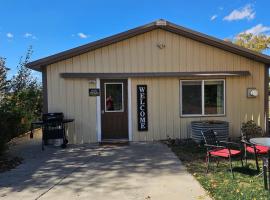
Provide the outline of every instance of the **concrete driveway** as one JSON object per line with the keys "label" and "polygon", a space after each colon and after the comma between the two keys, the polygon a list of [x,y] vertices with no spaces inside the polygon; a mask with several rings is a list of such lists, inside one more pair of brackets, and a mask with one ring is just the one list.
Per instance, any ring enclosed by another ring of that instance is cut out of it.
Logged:
{"label": "concrete driveway", "polygon": [[0,199],[62,199],[66,200],[70,199],[117,200],[169,200],[210,199],[206,194],[197,181],[187,172],[182,164],[170,150],[167,146],[160,143],[133,143],[128,146],[109,146],[87,145],[69,145],[67,149],[62,149],[54,147],[48,147],[42,153],[39,138],[31,140],[27,138],[19,138],[13,145],[11,153],[19,155],[25,159],[21,165],[10,171],[0,174]]}

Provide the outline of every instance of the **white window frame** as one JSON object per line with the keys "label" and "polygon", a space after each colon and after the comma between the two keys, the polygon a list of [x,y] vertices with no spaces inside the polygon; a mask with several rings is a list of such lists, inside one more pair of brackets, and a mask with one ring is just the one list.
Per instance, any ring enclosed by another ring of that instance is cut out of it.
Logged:
{"label": "white window frame", "polygon": [[[124,112],[124,92],[123,83],[121,82],[106,82],[108,83],[104,83],[104,93],[105,91],[104,98],[105,96],[104,101],[104,107],[105,107],[104,111],[107,112]],[[115,84],[120,84],[122,88],[122,109],[120,110],[116,110],[110,111],[112,110],[107,110],[106,103],[107,96],[106,89],[106,85],[117,85]]]}
{"label": "white window frame", "polygon": [[[204,80],[198,79],[194,79],[196,80],[180,80],[180,116],[183,117],[198,117],[221,116],[225,116],[226,114],[226,83],[225,79],[202,79]],[[182,111],[183,111],[182,106],[183,106],[182,99],[182,83],[185,82],[197,82],[201,82],[202,102],[202,114],[183,114]],[[204,88],[205,82],[209,82],[210,81],[222,81],[223,83],[223,90],[224,94],[223,95],[224,99],[223,112],[222,114],[205,114],[205,110],[204,93]]]}

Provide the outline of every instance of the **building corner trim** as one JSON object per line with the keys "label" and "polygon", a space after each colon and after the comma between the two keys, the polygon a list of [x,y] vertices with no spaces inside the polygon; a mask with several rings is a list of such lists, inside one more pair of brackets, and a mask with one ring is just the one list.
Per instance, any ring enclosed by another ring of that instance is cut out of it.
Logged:
{"label": "building corner trim", "polygon": [[269,135],[269,119],[268,121],[269,117],[269,68],[270,66],[266,65],[265,64],[264,79],[265,79],[264,82],[264,110],[265,126],[265,131],[266,135]]}
{"label": "building corner trim", "polygon": [[[96,126],[97,138],[98,142],[101,142],[101,138],[102,140],[101,135],[101,98],[102,97],[98,96],[96,98]],[[100,80],[98,77],[96,80],[96,88],[99,89],[100,89]]]}
{"label": "building corner trim", "polygon": [[47,69],[46,67],[42,67],[42,87],[43,103],[43,107],[42,112],[44,113],[48,113],[48,95],[47,80]]}
{"label": "building corner trim", "polygon": [[129,141],[132,141],[133,140],[132,125],[132,93],[131,78],[128,78],[128,131]]}

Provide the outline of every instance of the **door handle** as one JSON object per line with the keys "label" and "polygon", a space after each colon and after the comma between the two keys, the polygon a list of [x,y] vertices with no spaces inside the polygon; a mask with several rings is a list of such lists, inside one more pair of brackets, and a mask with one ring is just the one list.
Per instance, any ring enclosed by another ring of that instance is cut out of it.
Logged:
{"label": "door handle", "polygon": [[104,110],[102,110],[101,113],[104,114]]}

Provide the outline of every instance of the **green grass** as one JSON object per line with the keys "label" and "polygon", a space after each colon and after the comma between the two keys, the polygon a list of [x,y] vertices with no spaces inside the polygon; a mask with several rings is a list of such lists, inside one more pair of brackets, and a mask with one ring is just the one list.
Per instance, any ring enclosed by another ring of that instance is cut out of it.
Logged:
{"label": "green grass", "polygon": [[[211,197],[216,200],[222,199],[223,200],[270,200],[270,192],[264,190],[263,178],[262,176],[256,177],[257,173],[255,169],[255,163],[253,159],[248,160],[248,166],[243,168],[241,167],[241,163],[239,160],[233,161],[233,165],[235,168],[235,173],[234,171],[235,178],[233,179],[229,170],[229,162],[226,160],[221,160],[217,168],[215,161],[211,161],[210,170],[206,175],[205,155],[205,151],[204,147],[201,147],[195,143],[190,140],[188,141],[184,141],[177,145],[168,145],[172,150],[179,158],[184,164],[189,172],[198,180],[205,190],[207,190]],[[259,164],[262,166],[262,163]]]}

